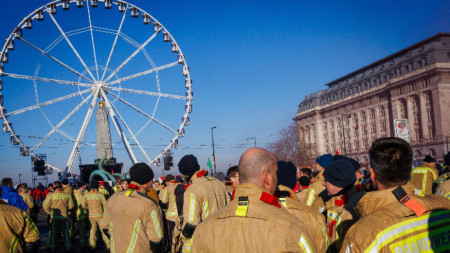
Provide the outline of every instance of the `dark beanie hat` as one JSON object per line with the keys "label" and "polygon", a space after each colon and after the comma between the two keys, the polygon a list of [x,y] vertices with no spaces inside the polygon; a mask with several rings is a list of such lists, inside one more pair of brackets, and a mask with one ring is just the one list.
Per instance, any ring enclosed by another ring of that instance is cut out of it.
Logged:
{"label": "dark beanie hat", "polygon": [[426,155],[424,159],[424,162],[431,163],[436,162],[436,160],[432,157],[430,155]]}
{"label": "dark beanie hat", "polygon": [[189,177],[191,177],[194,173],[200,169],[197,159],[194,155],[190,154],[191,155],[186,155],[182,157],[178,164],[178,166],[180,173]]}
{"label": "dark beanie hat", "polygon": [[359,170],[361,166],[360,165],[356,160],[350,157],[345,156],[341,155],[336,155],[333,157],[333,161],[340,160],[342,159],[348,161],[352,165],[355,172]]}
{"label": "dark beanie hat", "polygon": [[64,179],[60,182],[64,185],[65,185],[69,184],[68,179]]}
{"label": "dark beanie hat", "polygon": [[330,154],[325,154],[321,156],[319,156],[316,160],[316,161],[320,166],[324,168],[328,166],[333,160],[333,156]]}
{"label": "dark beanie hat", "polygon": [[92,181],[90,184],[90,188],[93,189],[98,189],[99,187],[99,182],[97,181]]}
{"label": "dark beanie hat", "polygon": [[333,185],[338,187],[342,187],[344,188],[354,183],[356,180],[355,172],[353,167],[351,163],[343,159],[342,159],[331,162],[325,169],[324,172],[324,179],[329,182]]}
{"label": "dark beanie hat", "polygon": [[276,184],[285,186],[291,189],[294,189],[296,185],[297,181],[296,176],[296,172],[297,170],[294,164],[291,162],[278,161],[277,163],[278,169],[277,173],[278,183]]}
{"label": "dark beanie hat", "polygon": [[310,179],[306,176],[301,176],[299,179],[299,184],[302,186],[309,186],[310,182]]}
{"label": "dark beanie hat", "polygon": [[154,176],[154,174],[151,168],[145,163],[136,163],[130,168],[129,172],[130,176],[130,180],[142,185],[147,183],[152,180],[153,180]]}

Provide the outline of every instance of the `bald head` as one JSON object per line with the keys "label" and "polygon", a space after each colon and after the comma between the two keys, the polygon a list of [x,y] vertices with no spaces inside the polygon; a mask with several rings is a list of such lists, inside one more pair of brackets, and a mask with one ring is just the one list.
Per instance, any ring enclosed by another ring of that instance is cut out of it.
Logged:
{"label": "bald head", "polygon": [[[244,152],[240,159],[238,171],[239,175],[239,180],[240,184],[245,183],[253,183],[264,188],[264,184],[265,176],[267,173],[271,174],[276,173],[276,161],[273,155],[268,152],[267,150],[259,148],[251,148]],[[275,186],[276,184],[276,176],[275,178]]]}

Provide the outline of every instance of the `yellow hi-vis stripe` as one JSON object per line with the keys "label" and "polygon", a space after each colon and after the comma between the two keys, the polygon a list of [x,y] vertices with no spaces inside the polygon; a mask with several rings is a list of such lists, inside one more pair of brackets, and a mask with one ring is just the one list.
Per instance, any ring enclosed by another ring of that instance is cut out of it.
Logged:
{"label": "yellow hi-vis stripe", "polygon": [[418,231],[425,229],[430,229],[430,227],[436,226],[446,222],[450,222],[450,211],[445,210],[443,211],[439,211],[429,214],[407,220],[396,224],[388,228],[377,234],[376,238],[371,244],[365,251],[372,253],[379,252],[382,248],[398,238],[413,232]]}
{"label": "yellow hi-vis stripe", "polygon": [[138,238],[138,234],[141,222],[141,220],[137,219],[139,220],[136,220],[133,232],[132,238],[130,242],[129,246],[127,250],[127,253],[132,253],[134,250],[136,243],[136,242]]}
{"label": "yellow hi-vis stripe", "polygon": [[235,216],[240,217],[246,217],[247,212],[248,208],[248,200],[244,200],[246,201],[239,201],[236,209]]}
{"label": "yellow hi-vis stripe", "polygon": [[129,197],[132,192],[134,191],[132,190],[127,190],[127,193],[126,191],[125,196]]}
{"label": "yellow hi-vis stripe", "polygon": [[206,199],[203,203],[203,212],[205,216],[206,219],[209,215],[209,211],[208,202]]}
{"label": "yellow hi-vis stripe", "polygon": [[449,192],[443,196],[446,197],[444,198],[450,199],[450,192]]}
{"label": "yellow hi-vis stripe", "polygon": [[189,213],[189,217],[188,221],[190,222],[194,222],[195,212],[196,198],[194,194],[192,192],[191,195],[190,204]]}
{"label": "yellow hi-vis stripe", "polygon": [[111,215],[109,215],[109,224],[111,233],[110,238],[110,253],[115,253],[114,240],[113,231],[113,227],[111,219]]}
{"label": "yellow hi-vis stripe", "polygon": [[156,233],[158,237],[158,239],[161,239],[162,238],[162,234],[158,218],[157,218],[155,210],[153,210],[151,214],[153,221]]}
{"label": "yellow hi-vis stripe", "polygon": [[283,198],[279,198],[279,202],[282,206],[283,205],[284,208],[287,208],[286,202],[286,198],[284,196]]}
{"label": "yellow hi-vis stripe", "polygon": [[30,224],[30,226],[32,229],[34,233],[37,237],[40,237],[40,234],[34,223],[31,218],[30,218],[28,214],[26,214],[25,219],[26,217],[26,221]]}
{"label": "yellow hi-vis stripe", "polygon": [[315,190],[313,189],[311,189],[308,197],[307,204],[308,206],[312,206],[313,202],[315,198],[314,193],[315,195]]}
{"label": "yellow hi-vis stripe", "polygon": [[18,240],[17,236],[14,236],[14,240],[12,242],[10,246],[9,253],[13,253],[15,252],[15,248],[17,244]]}
{"label": "yellow hi-vis stripe", "polygon": [[300,244],[298,245],[302,248],[303,252],[312,253],[312,251],[307,241],[304,237],[303,234],[302,234],[298,243]]}

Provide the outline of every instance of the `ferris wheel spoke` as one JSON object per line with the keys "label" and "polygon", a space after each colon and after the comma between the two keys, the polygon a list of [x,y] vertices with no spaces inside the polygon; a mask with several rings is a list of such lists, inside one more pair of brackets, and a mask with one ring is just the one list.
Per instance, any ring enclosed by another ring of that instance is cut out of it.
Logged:
{"label": "ferris wheel spoke", "polygon": [[142,76],[155,72],[168,68],[178,65],[178,62],[174,62],[169,64],[168,64],[155,68],[151,69],[138,73],[122,78],[108,83],[106,84],[110,85],[116,84],[118,83],[136,78]]}
{"label": "ferris wheel spoke", "polygon": [[89,26],[91,35],[91,39],[92,43],[94,57],[97,80],[101,80],[99,78],[98,68],[96,52],[94,39],[92,23],[91,19],[90,8],[88,3],[87,5],[88,14],[89,20]]}
{"label": "ferris wheel spoke", "polygon": [[36,46],[30,42],[26,40],[22,37],[18,36],[15,37],[17,38],[26,44],[39,52],[50,59],[54,61],[63,67],[67,69],[81,78],[82,78],[90,83],[93,83],[93,81],[86,77],[82,74],[70,67],[56,58],[52,56],[43,50]]}
{"label": "ferris wheel spoke", "polygon": [[109,98],[105,95],[103,91],[102,92],[103,97],[108,105],[112,107],[112,108],[116,113],[119,118],[132,137],[136,144],[144,155],[148,162],[150,163],[151,161],[144,149],[143,149],[141,145],[134,134],[133,133],[126,122],[120,114],[116,107],[110,102]]}
{"label": "ferris wheel spoke", "polygon": [[63,135],[70,139],[74,139],[73,138],[69,138],[70,134],[69,136],[65,135],[65,132],[60,131],[60,129],[59,129],[72,115],[80,109],[82,105],[83,105],[92,97],[93,93],[92,93],[88,96],[79,104],[64,118],[54,127],[53,127],[51,131],[48,132],[42,140],[30,149],[32,151],[31,152],[40,147],[44,141],[45,142],[55,131],[57,131]]}
{"label": "ferris wheel spoke", "polygon": [[87,87],[92,87],[92,85],[83,83],[79,83],[75,82],[49,78],[39,77],[24,75],[9,73],[3,73],[4,76],[6,76],[14,78],[30,80],[37,81],[47,82],[52,83],[56,83],[60,84],[76,86]]}
{"label": "ferris wheel spoke", "polygon": [[23,113],[28,111],[33,110],[37,108],[41,108],[48,105],[65,100],[84,94],[91,91],[90,89],[87,89],[82,91],[73,93],[68,95],[51,100],[41,103],[31,106],[24,108],[11,112],[7,113],[6,116],[11,116]]}
{"label": "ferris wheel spoke", "polygon": [[65,39],[73,51],[76,55],[79,60],[82,64],[87,72],[91,76],[92,80],[96,80],[95,78],[83,60],[71,42],[65,32],[64,32],[59,24],[51,13],[49,9],[47,7],[47,11],[49,15],[58,29]]}
{"label": "ferris wheel spoke", "polygon": [[124,22],[127,12],[128,8],[126,8],[123,15],[122,19],[116,34],[114,42],[112,47],[106,64],[101,78],[100,80],[103,80],[104,78],[110,62],[112,54],[113,54],[115,48],[119,35],[121,32],[122,26]]}
{"label": "ferris wheel spoke", "polygon": [[140,90],[131,89],[115,87],[108,87],[108,89],[116,91],[139,94],[143,95],[147,95],[159,97],[165,97],[174,99],[187,100],[187,97],[178,95],[169,94],[157,92],[153,92]]}
{"label": "ferris wheel spoke", "polygon": [[111,78],[121,69],[132,59],[149,43],[153,40],[162,28],[161,26],[160,28],[141,45],[136,49],[136,51],[131,54],[123,63],[108,76],[104,82],[108,82],[110,78]]}
{"label": "ferris wheel spoke", "polygon": [[103,98],[105,99],[106,105],[107,108],[110,114],[113,121],[115,127],[121,139],[124,144],[126,150],[133,164],[137,163],[137,160],[126,137],[123,131],[118,122],[117,117],[113,109],[112,110],[112,105],[106,95],[102,88],[101,93]]}
{"label": "ferris wheel spoke", "polygon": [[[175,134],[179,134],[177,132],[160,121],[151,116],[142,110],[133,105],[127,101],[112,93],[109,93],[109,95],[110,95],[117,99],[128,106],[146,117],[150,119],[150,121],[154,121],[161,126],[171,132]],[[141,128],[141,130],[139,132],[143,130]],[[147,122],[146,126],[148,124]]]}
{"label": "ferris wheel spoke", "polygon": [[79,148],[84,137],[85,132],[91,118],[93,110],[94,110],[97,99],[100,91],[100,87],[97,87],[93,98],[89,106],[89,108],[84,120],[81,128],[71,153],[68,160],[63,177],[64,179],[66,175],[66,173],[70,173],[72,169],[73,165],[76,155],[79,151]]}

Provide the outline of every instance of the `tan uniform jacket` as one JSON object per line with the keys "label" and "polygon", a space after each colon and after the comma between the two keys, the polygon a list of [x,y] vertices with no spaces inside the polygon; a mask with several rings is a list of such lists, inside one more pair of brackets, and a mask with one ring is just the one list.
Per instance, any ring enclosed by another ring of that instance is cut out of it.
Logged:
{"label": "tan uniform jacket", "polygon": [[415,188],[416,188],[415,193],[420,196],[424,196],[428,195],[433,194],[432,189],[433,183],[438,177],[438,173],[436,169],[429,166],[425,163],[420,166],[417,167],[412,170],[411,181]]}
{"label": "tan uniform jacket", "polygon": [[324,190],[325,190],[325,186],[322,185],[324,179],[323,175],[323,171],[316,176],[316,177],[307,190],[305,201],[307,202],[305,202],[309,207],[310,205],[311,207],[318,197],[319,194]]}
{"label": "tan uniform jacket", "polygon": [[155,189],[153,188],[152,187],[148,193],[147,191],[147,196],[151,198],[156,202],[157,202],[158,205],[159,203],[159,198],[157,193]]}
{"label": "tan uniform jacket", "polygon": [[74,208],[74,203],[71,196],[67,193],[63,192],[61,189],[57,189],[52,193],[48,195],[43,204],[43,207],[44,211],[52,216],[52,218],[67,218],[68,216],[68,212],[69,210]]}
{"label": "tan uniform jacket", "polygon": [[20,191],[19,194],[21,196],[28,207],[27,213],[30,214],[31,210],[34,206],[34,204],[33,200],[31,196],[24,192]]}
{"label": "tan uniform jacket", "polygon": [[300,191],[296,193],[296,195],[299,201],[306,204],[306,199],[308,191],[308,188],[305,189]]}
{"label": "tan uniform jacket", "polygon": [[[225,185],[220,181],[214,178],[204,176],[205,172],[204,170],[199,170],[190,178],[190,185],[186,186],[187,188],[184,194],[183,213],[184,222],[182,225],[182,235],[184,239],[183,252],[187,251],[189,252],[191,245],[191,235],[187,234],[194,232],[196,227],[197,226],[210,215],[226,205],[229,201],[229,196],[225,188]],[[187,229],[186,226],[190,226]],[[190,232],[184,232],[189,230]]]}
{"label": "tan uniform jacket", "polygon": [[62,187],[64,192],[68,193],[71,196],[74,203],[76,202],[76,197],[75,197],[73,188],[69,185],[65,185],[65,186],[63,185]]}
{"label": "tan uniform jacket", "polygon": [[74,189],[74,194],[76,203],[76,207],[77,211],[76,212],[77,218],[83,218],[87,216],[86,210],[82,207],[82,203],[83,197],[85,193],[85,189],[84,191],[79,189],[75,190]]}
{"label": "tan uniform jacket", "polygon": [[[314,242],[318,251],[316,252],[326,252],[329,245],[327,235],[326,236],[325,220],[324,216],[311,208],[304,203],[300,202],[294,192],[289,188],[280,184],[278,187],[280,192],[279,198],[279,202],[283,208],[285,208],[288,212],[292,214],[302,222],[307,227],[312,239],[314,239]],[[289,195],[285,196],[287,192]]]}
{"label": "tan uniform jacket", "polygon": [[37,228],[28,214],[24,211],[16,207],[5,204],[0,200],[0,252],[24,252],[24,244],[34,242],[40,240],[40,234]]}
{"label": "tan uniform jacket", "polygon": [[355,212],[351,206],[346,205],[346,198],[342,195],[333,197],[325,203],[326,213],[326,219],[327,235],[329,239],[330,246],[337,251],[341,249],[343,239],[346,233],[351,226],[355,223],[358,218]]}
{"label": "tan uniform jacket", "polygon": [[163,238],[164,234],[161,210],[154,200],[148,197],[144,188],[135,182],[130,182],[138,187],[138,190],[129,189],[126,191],[118,192],[111,196],[107,203],[107,207],[105,211],[103,220],[107,220],[109,224],[108,227],[111,235],[110,240],[110,251],[119,253],[126,252],[152,252],[150,248],[150,242],[159,243]]}
{"label": "tan uniform jacket", "polygon": [[[307,227],[294,216],[282,208],[278,202],[277,198],[268,193],[261,188],[253,184],[240,184],[236,190],[234,199],[225,207],[215,213],[197,227],[193,237],[192,252],[293,252],[317,252],[314,242],[305,228]],[[261,198],[271,203],[264,202]]]}
{"label": "tan uniform jacket", "polygon": [[82,206],[83,208],[88,210],[89,216],[90,219],[94,218],[100,218],[103,216],[104,210],[106,206],[107,205],[105,196],[101,193],[100,193],[95,189],[93,189],[85,194],[82,199]]}
{"label": "tan uniform jacket", "polygon": [[408,206],[400,203],[392,192],[396,187],[384,190],[366,193],[364,197],[359,201],[356,208],[360,217],[359,221],[354,224],[346,234],[341,252],[433,252],[444,252],[449,249],[450,221],[450,202],[442,197],[434,195],[430,195],[423,197],[414,194],[414,187],[411,183],[401,186],[412,199],[411,204],[414,200],[427,209],[426,212],[418,217]]}
{"label": "tan uniform jacket", "polygon": [[161,202],[165,205],[167,205],[167,209],[165,213],[165,216],[167,220],[171,221],[175,221],[178,217],[178,210],[176,204],[176,200],[174,192],[176,187],[179,183],[175,181],[171,181],[165,188],[161,195],[160,193],[161,198]]}
{"label": "tan uniform jacket", "polygon": [[184,222],[183,229],[186,223],[196,226],[199,224],[211,214],[224,206],[229,202],[229,198],[223,183],[214,178],[203,176],[204,175],[198,176],[205,170],[200,170],[191,177],[190,184],[184,194],[183,214],[184,218]]}
{"label": "tan uniform jacket", "polygon": [[437,189],[436,194],[437,195],[442,196],[450,200],[450,180],[448,180],[444,183]]}

